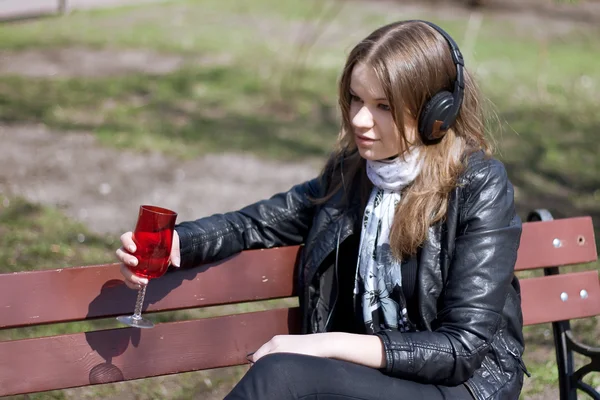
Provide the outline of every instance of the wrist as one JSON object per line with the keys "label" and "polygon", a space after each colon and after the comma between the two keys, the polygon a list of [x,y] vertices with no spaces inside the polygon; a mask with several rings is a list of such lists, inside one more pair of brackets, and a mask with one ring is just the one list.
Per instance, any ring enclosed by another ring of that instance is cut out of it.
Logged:
{"label": "wrist", "polygon": [[323,339],[320,343],[320,354],[322,357],[343,360],[368,366],[372,368],[384,368],[386,365],[386,358],[384,349],[384,345],[380,337],[375,335],[359,334],[354,334],[342,332],[332,332],[330,333],[324,333]]}
{"label": "wrist", "polygon": [[335,358],[339,359],[342,358],[343,351],[344,345],[349,334],[342,332],[328,332],[326,333],[321,333],[323,336],[321,352],[322,356],[328,358]]}

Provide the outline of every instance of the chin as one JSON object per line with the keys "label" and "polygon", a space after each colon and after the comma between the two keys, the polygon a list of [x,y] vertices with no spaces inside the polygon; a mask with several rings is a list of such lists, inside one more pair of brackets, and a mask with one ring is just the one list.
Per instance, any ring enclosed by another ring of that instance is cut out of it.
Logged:
{"label": "chin", "polygon": [[363,149],[365,148],[358,147],[358,150],[361,157],[366,160],[375,160],[375,158],[373,158],[374,155],[372,150],[368,149]]}
{"label": "chin", "polygon": [[375,151],[371,148],[366,148],[358,147],[358,151],[361,157],[366,160],[376,161],[385,159],[393,156],[394,154],[395,153],[389,154],[379,151]]}

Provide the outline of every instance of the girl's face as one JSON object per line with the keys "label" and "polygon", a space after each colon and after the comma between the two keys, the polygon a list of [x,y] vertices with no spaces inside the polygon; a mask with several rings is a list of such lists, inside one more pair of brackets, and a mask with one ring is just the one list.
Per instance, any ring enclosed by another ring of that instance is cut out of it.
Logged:
{"label": "girl's face", "polygon": [[[351,77],[350,90],[351,99],[350,110],[350,117],[356,144],[360,154],[365,160],[381,160],[398,155],[402,144],[387,100],[382,87],[373,69],[367,65],[360,63],[353,68]],[[406,114],[405,117],[407,139],[412,143],[416,132],[416,122]]]}

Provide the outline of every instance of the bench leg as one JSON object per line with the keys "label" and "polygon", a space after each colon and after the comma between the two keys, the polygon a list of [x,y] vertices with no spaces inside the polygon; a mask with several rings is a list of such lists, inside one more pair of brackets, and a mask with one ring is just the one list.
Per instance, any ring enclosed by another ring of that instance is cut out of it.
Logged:
{"label": "bench leg", "polygon": [[574,364],[573,353],[569,346],[569,338],[571,333],[569,321],[561,321],[552,323],[555,346],[558,371],[560,399],[563,400],[577,400],[577,387],[573,378],[574,374]]}
{"label": "bench leg", "polygon": [[[559,382],[560,400],[577,400],[577,389],[581,390],[587,394],[595,400],[600,400],[600,393],[589,385],[583,382],[583,378],[590,372],[600,372],[600,348],[594,348],[583,344],[575,340],[573,337],[569,321],[561,321],[552,323],[556,354]],[[531,212],[528,216],[527,221],[544,221],[553,220],[552,214],[548,210],[540,209]],[[573,353],[578,353],[590,358],[592,362],[575,371]],[[544,276],[559,274],[559,267],[544,268]]]}
{"label": "bench leg", "polygon": [[600,400],[600,393],[591,386],[583,382],[583,378],[589,373],[594,372],[600,372],[600,347],[594,347],[588,346],[577,341],[573,336],[571,331],[566,331],[565,334],[566,344],[569,352],[575,352],[587,357],[590,358],[590,362],[574,372],[571,381],[571,386],[581,390],[587,394],[595,400]]}

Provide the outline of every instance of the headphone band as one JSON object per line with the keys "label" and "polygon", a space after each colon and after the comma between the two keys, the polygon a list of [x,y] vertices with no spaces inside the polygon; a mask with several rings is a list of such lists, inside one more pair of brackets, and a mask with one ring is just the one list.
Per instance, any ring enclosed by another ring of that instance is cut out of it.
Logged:
{"label": "headphone band", "polygon": [[450,112],[443,122],[440,128],[442,130],[447,130],[457,117],[463,101],[464,91],[464,59],[460,50],[457,44],[451,36],[447,32],[437,25],[431,22],[422,20],[409,20],[405,22],[420,22],[429,26],[435,30],[441,35],[442,35],[449,45],[451,56],[456,68],[456,78],[454,83],[453,94],[454,101]]}

